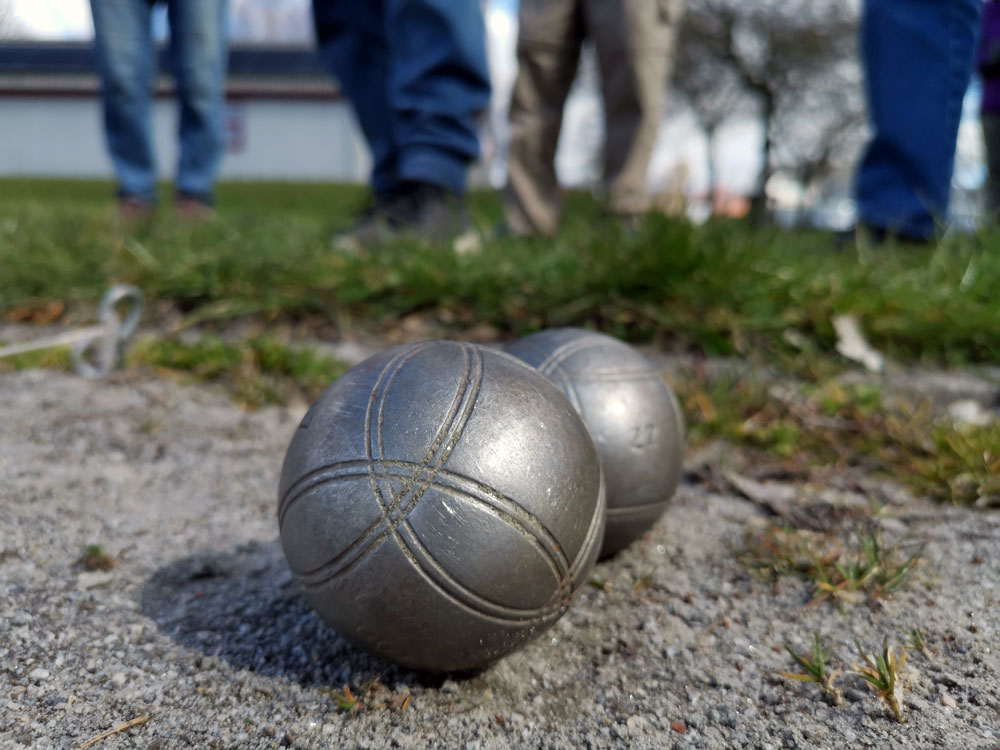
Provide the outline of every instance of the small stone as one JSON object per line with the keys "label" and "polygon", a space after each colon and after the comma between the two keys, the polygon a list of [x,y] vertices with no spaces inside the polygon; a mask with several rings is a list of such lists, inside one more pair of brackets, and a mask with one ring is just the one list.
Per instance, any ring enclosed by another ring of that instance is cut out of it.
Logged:
{"label": "small stone", "polygon": [[635,715],[627,717],[626,724],[629,730],[636,732],[641,730],[645,726],[646,722],[641,716]]}
{"label": "small stone", "polygon": [[940,700],[941,705],[947,707],[952,708],[956,708],[957,704],[954,698],[946,693],[942,693]]}
{"label": "small stone", "polygon": [[87,590],[108,585],[113,580],[113,573],[106,571],[95,571],[93,572],[86,572],[80,573],[77,577],[76,583],[79,590]]}
{"label": "small stone", "polygon": [[759,693],[759,699],[765,704],[771,706],[779,705],[782,699],[780,693],[776,690],[764,690]]}
{"label": "small stone", "polygon": [[35,681],[42,681],[48,679],[51,673],[46,669],[42,668],[36,668],[29,674],[29,678]]}
{"label": "small stone", "polygon": [[127,683],[127,677],[123,672],[119,672],[114,674],[111,678],[111,682],[117,687],[122,687]]}

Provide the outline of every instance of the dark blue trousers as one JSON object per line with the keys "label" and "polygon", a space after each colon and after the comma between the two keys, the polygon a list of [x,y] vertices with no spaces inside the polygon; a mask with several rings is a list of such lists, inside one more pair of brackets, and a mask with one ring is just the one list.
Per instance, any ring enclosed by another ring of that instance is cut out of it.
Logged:
{"label": "dark blue trousers", "polygon": [[862,20],[861,47],[866,76],[869,113],[874,131],[855,178],[859,221],[915,238],[930,238],[935,232],[936,221],[946,219],[953,170],[956,142],[964,95],[970,79],[982,0],[866,0]]}
{"label": "dark blue trousers", "polygon": [[373,156],[372,188],[376,194],[386,194],[401,180],[419,180],[434,183],[457,193],[464,192],[467,166],[479,155],[477,116],[488,107],[490,88],[485,49],[485,29],[479,0],[312,0],[319,54],[352,104]]}

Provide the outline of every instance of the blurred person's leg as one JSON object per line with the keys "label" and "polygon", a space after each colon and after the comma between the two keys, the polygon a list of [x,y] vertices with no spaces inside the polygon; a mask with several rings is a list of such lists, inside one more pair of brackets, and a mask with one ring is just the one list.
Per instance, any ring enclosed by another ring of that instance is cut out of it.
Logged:
{"label": "blurred person's leg", "polygon": [[334,237],[334,246],[350,251],[388,239],[393,234],[410,233],[434,242],[452,241],[456,250],[471,250],[479,241],[466,230],[468,223],[463,201],[467,168],[479,153],[477,117],[488,107],[490,92],[482,11],[478,0],[376,0],[359,4],[342,0],[313,0],[313,11],[320,54],[352,104],[375,161],[371,180],[375,201],[356,226]]}
{"label": "blurred person's leg", "polygon": [[981,0],[866,0],[861,23],[861,50],[866,75],[869,115],[874,131],[855,178],[859,223],[916,240],[932,239],[937,222],[946,218],[962,104],[972,70]]}
{"label": "blurred person's leg", "polygon": [[152,93],[156,72],[156,61],[151,29],[151,13],[149,0],[90,0],[95,30],[95,58],[102,85],[102,98],[106,140],[118,183],[119,196],[125,206],[129,200],[151,205],[155,199],[156,164],[151,135],[151,113]]}
{"label": "blurred person's leg", "polygon": [[649,211],[648,167],[662,119],[668,81],[673,61],[675,39],[683,8],[683,0],[588,0],[585,7],[587,34],[594,40],[599,61],[606,125],[604,152],[604,175],[611,211],[624,216],[636,216]]}
{"label": "blurred person's leg", "polygon": [[576,74],[583,37],[583,20],[578,0],[521,0],[517,48],[518,71],[513,90],[510,112],[510,141],[508,149],[507,183],[504,195],[505,225],[515,234],[540,233],[550,235],[558,231],[561,215],[561,193],[555,169],[555,156],[563,118],[565,102]]}
{"label": "blurred person's leg", "polygon": [[313,0],[312,6],[319,56],[336,80],[341,91],[352,105],[373,159],[371,183],[376,199],[390,196],[396,188],[398,155],[393,136],[393,119],[388,97],[389,87],[390,54],[383,0],[366,0],[362,3],[343,0]]}
{"label": "blurred person's leg", "polygon": [[225,83],[228,59],[227,24],[228,0],[167,0],[170,31],[170,47],[174,77],[176,81],[179,107],[179,158],[176,181],[180,209],[184,207],[186,201],[210,205],[214,187],[224,151],[226,122]]}
{"label": "blurred person's leg", "polygon": [[397,174],[400,180],[434,184],[456,195],[464,194],[468,167],[479,155],[478,118],[489,107],[490,83],[486,56],[484,20],[479,0],[386,0],[386,25],[392,59],[388,84],[388,96],[393,115],[393,134],[398,153]]}
{"label": "blurred person's leg", "polygon": [[987,170],[986,199],[986,204],[985,208],[988,221],[993,224],[1000,222],[1000,115],[994,114],[982,114],[981,119],[985,146]]}

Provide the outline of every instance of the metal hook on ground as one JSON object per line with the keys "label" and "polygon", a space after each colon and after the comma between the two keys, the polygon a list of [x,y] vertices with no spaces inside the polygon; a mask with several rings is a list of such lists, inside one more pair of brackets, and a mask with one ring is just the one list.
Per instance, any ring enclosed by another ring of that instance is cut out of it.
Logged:
{"label": "metal hook on ground", "polygon": [[[60,346],[72,346],[71,357],[74,369],[81,376],[92,379],[105,377],[122,363],[125,350],[137,327],[143,313],[145,302],[142,292],[134,286],[122,284],[111,287],[103,294],[98,307],[99,324],[28,342],[0,347],[0,358]],[[120,311],[123,304],[127,305],[122,315]]]}

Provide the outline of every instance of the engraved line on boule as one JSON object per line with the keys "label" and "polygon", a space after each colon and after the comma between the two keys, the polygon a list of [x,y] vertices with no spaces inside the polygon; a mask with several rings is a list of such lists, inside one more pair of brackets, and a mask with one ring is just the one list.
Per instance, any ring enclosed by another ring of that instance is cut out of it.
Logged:
{"label": "engraved line on boule", "polygon": [[[455,487],[435,483],[435,489],[474,503],[527,537],[534,547],[542,553],[553,572],[557,585],[552,597],[543,607],[527,609],[512,607],[495,602],[472,591],[456,580],[419,544],[425,554],[419,554],[408,546],[400,545],[400,550],[416,568],[419,574],[446,597],[478,615],[497,618],[504,622],[541,621],[570,602],[573,596],[572,581],[586,557],[600,519],[600,504],[596,509],[588,539],[573,565],[568,568],[564,557],[557,562],[552,556],[555,540],[539,521],[518,504],[494,491],[485,497],[479,497],[457,485],[465,485],[473,489],[483,488],[482,484],[470,478],[444,471],[438,480],[455,481]],[[357,542],[333,559],[307,571],[292,571],[297,581],[304,588],[317,588],[347,572],[390,536],[386,529],[364,550],[346,560],[351,551],[356,551]],[[327,480],[331,482],[353,479],[364,480],[369,475],[366,471],[358,470],[352,474],[340,474]],[[400,524],[400,533],[405,533],[419,543],[419,538],[405,518]],[[446,584],[428,572],[428,566],[446,579]],[[353,469],[362,469],[361,462],[353,462]],[[526,527],[521,523],[526,518],[534,522]],[[564,571],[560,576],[556,571],[559,567]],[[504,503],[499,507],[492,507],[500,502]],[[306,492],[321,485],[308,488]]]}
{"label": "engraved line on boule", "polygon": [[[604,501],[603,485],[585,542],[571,566],[555,539],[539,520],[520,505],[475,480],[446,471],[449,479],[458,479],[480,491],[484,497],[455,487],[451,493],[475,502],[524,536],[542,553],[553,572],[557,586],[550,599],[543,607],[528,610],[506,607],[483,597],[462,585],[427,550],[408,521],[408,516],[431,486],[444,491],[448,487],[437,481],[442,466],[458,442],[471,415],[482,385],[483,359],[479,348],[460,343],[465,358],[461,383],[422,463],[385,460],[383,434],[384,408],[390,387],[405,363],[431,345],[427,344],[404,352],[390,360],[380,373],[370,395],[366,418],[366,461],[345,462],[314,470],[293,484],[280,504],[279,525],[297,500],[315,488],[331,482],[367,477],[382,514],[353,543],[334,558],[311,570],[296,572],[296,579],[306,588],[318,587],[349,570],[391,537],[414,568],[430,585],[457,604],[482,617],[493,618],[494,611],[504,623],[542,621],[569,605],[574,593],[574,578],[587,556],[600,524],[600,510]],[[398,474],[377,470],[376,467],[401,469],[405,484],[397,491],[393,489],[392,480],[401,478]],[[331,470],[343,469],[349,465],[362,470],[355,474],[328,475]],[[380,479],[387,483],[389,499],[387,503]],[[493,508],[483,497],[491,499],[504,509]],[[373,413],[377,413],[375,435],[371,429]]]}
{"label": "engraved line on boule", "polygon": [[[461,499],[470,499],[510,518],[517,531],[540,546],[553,561],[552,566],[560,576],[573,568],[555,537],[536,516],[515,501],[480,481],[443,468],[438,474],[434,489]],[[313,472],[313,481],[287,500],[279,523],[283,522],[284,516],[299,499],[313,490],[326,485],[353,479],[367,479],[372,469],[368,461],[358,459],[329,465]],[[379,478],[389,479],[407,477],[416,465],[412,462],[382,460],[373,463]],[[352,549],[362,545],[366,537],[371,535],[385,519],[379,517],[352,544],[333,559],[304,573],[313,572],[336,562]],[[415,506],[412,502],[401,510],[408,514]]]}
{"label": "engraved line on boule", "polygon": [[654,370],[629,370],[607,371],[582,371],[559,368],[559,371],[576,382],[583,383],[627,383],[651,381],[662,381],[662,375]]}
{"label": "engraved line on boule", "polygon": [[[404,360],[416,355],[431,346],[431,342],[425,342],[397,354],[382,368],[371,390],[366,415],[365,438],[367,448],[370,438],[368,422],[371,412],[373,402],[382,381],[391,367],[400,360]],[[319,467],[308,472],[297,479],[288,489],[279,504],[279,530],[284,514],[283,506],[287,498],[293,496],[301,485],[307,482],[315,475],[323,471],[328,467]],[[307,412],[305,419],[311,419],[310,416],[316,407],[315,403]]]}
{"label": "engraved line on boule", "polygon": [[[384,366],[371,391],[366,412],[364,429],[366,457],[370,463],[376,457],[383,458],[383,436],[384,408],[389,388],[407,361],[432,346],[428,343],[405,350],[397,355]],[[384,500],[383,490],[373,475],[370,480],[374,499],[379,504],[383,520],[388,518],[390,513],[398,507],[404,495],[408,494],[418,472],[429,465],[444,438],[442,425],[421,462],[411,478],[405,481],[398,494],[390,491],[391,501],[387,504]],[[443,421],[447,424],[452,420],[460,402],[462,391],[461,386],[454,396]],[[372,431],[372,419],[376,415],[376,431]],[[463,372],[463,385],[467,374]],[[377,443],[373,447],[373,439]]]}
{"label": "engraved line on boule", "polygon": [[[463,357],[463,370],[459,386],[437,434],[422,463],[428,471],[415,470],[411,481],[407,483],[395,494],[389,486],[392,509],[398,508],[410,493],[415,481],[417,486],[412,490],[412,501],[407,505],[415,505],[434,482],[435,474],[444,464],[457,444],[471,415],[481,390],[484,371],[482,353],[478,348],[459,344]],[[378,459],[384,459],[383,425],[383,407],[395,373],[386,383],[379,405],[377,428]],[[384,506],[380,488],[373,484],[377,501]],[[422,474],[423,478],[418,483],[416,478]],[[399,521],[390,526],[395,528]]]}
{"label": "engraved line on boule", "polygon": [[608,508],[606,512],[609,518],[613,517],[619,520],[626,519],[631,516],[642,516],[647,513],[654,511],[662,511],[669,502],[669,498],[655,502],[639,505]]}
{"label": "engraved line on boule", "polygon": [[436,560],[431,552],[424,546],[415,532],[409,524],[402,524],[401,534],[407,542],[405,548],[400,548],[403,553],[430,584],[448,598],[481,616],[490,616],[520,621],[535,622],[543,621],[567,605],[568,601],[562,593],[561,584],[546,603],[540,607],[532,609],[513,608],[493,601],[482,596],[463,584]]}
{"label": "engraved line on boule", "polygon": [[[567,572],[571,567],[558,542],[549,530],[537,518],[518,503],[476,480],[444,469],[439,473],[437,482],[433,486],[435,490],[459,499],[472,501],[492,515],[505,521],[524,537],[539,547],[551,561],[552,568],[557,578]],[[330,468],[332,476],[320,478],[287,504],[289,508],[304,495],[323,486],[353,479],[366,479],[372,471],[365,461],[350,461]],[[298,572],[305,574],[315,572],[336,562],[343,557],[345,552],[359,545],[363,535],[335,558],[314,568]],[[393,463],[381,461],[376,463],[376,468],[409,470],[414,464]],[[404,476],[403,471],[396,475],[387,471],[375,471],[379,477],[388,479]],[[400,509],[407,514],[414,509],[416,503],[412,501]],[[369,529],[377,528],[385,519],[379,518]]]}
{"label": "engraved line on boule", "polygon": [[541,362],[535,368],[544,374],[557,367],[564,361],[574,354],[589,348],[595,348],[601,346],[603,342],[602,340],[594,340],[594,336],[590,335],[586,335],[563,344],[553,351]]}
{"label": "engraved line on boule", "polygon": [[585,416],[583,401],[576,387],[576,383],[560,368],[552,372],[543,373],[550,381],[562,391],[567,398],[578,415]]}
{"label": "engraved line on boule", "polygon": [[[570,567],[567,575],[575,582],[576,575],[581,571],[593,545],[598,545],[604,540],[597,535],[602,528],[602,520],[605,516],[607,510],[606,487],[604,479],[603,468],[600,468],[600,475],[598,499],[591,519],[591,523],[584,541],[581,545],[576,558]],[[575,594],[571,586],[570,599]]]}
{"label": "engraved line on boule", "polygon": [[[420,494],[433,482],[433,470],[427,466],[446,438],[446,425],[453,423],[468,382],[468,353],[463,349],[466,359],[463,381],[445,416],[445,422],[421,464],[407,463],[414,468],[411,477],[405,478],[399,493],[390,492],[392,499],[387,505],[377,479],[371,473],[373,436],[371,426],[373,412],[378,409],[378,428],[374,439],[378,441],[378,452],[382,453],[382,410],[389,386],[407,361],[432,346],[432,342],[426,342],[400,352],[383,367],[370,393],[365,420],[365,442],[373,496],[380,508],[380,518],[366,529],[345,552],[357,547],[364,547],[366,552],[371,552],[386,540],[385,532],[378,534],[370,547],[365,544],[377,531],[381,522],[386,521],[387,527],[386,531],[391,533],[398,521],[391,518],[421,473],[426,473]],[[285,498],[279,505],[279,531],[290,504],[287,500],[295,491],[297,499],[301,486],[324,469],[320,468],[309,473],[295,482],[286,493]],[[437,462],[438,466],[446,459],[452,448],[446,445],[446,452]],[[476,388],[481,382],[481,366]]]}
{"label": "engraved line on boule", "polygon": [[[484,369],[482,350],[468,344],[457,344],[463,356],[463,369],[458,389],[423,462],[424,467],[432,466],[430,471],[423,472],[423,478],[414,489],[413,484],[422,471],[415,470],[412,479],[396,492],[390,482],[388,488],[390,500],[387,504],[382,487],[372,473],[370,481],[374,497],[382,509],[388,532],[404,555],[419,573],[442,593],[476,611],[476,605],[490,607],[490,603],[462,585],[443,568],[420,541],[407,520],[407,515],[435,482],[436,473],[445,462],[458,442],[471,415],[481,390]],[[410,356],[403,355],[387,365],[373,391],[366,417],[366,452],[369,460],[384,458],[384,407],[389,391],[396,376]],[[372,445],[371,417],[373,409],[377,411],[375,445]],[[556,574],[557,586],[553,596],[558,596],[564,587],[565,578]],[[352,565],[375,549],[375,543],[360,553],[351,563]],[[402,505],[407,512],[393,514]],[[427,573],[428,568],[437,571],[437,577]],[[383,539],[381,535],[375,540],[379,547]],[[404,528],[405,536],[398,531],[401,524]],[[386,372],[392,370],[388,378],[381,377]]]}
{"label": "engraved line on boule", "polygon": [[[507,624],[536,623],[548,619],[552,613],[568,605],[572,598],[572,590],[566,591],[569,575],[562,578],[548,602],[540,607],[526,609],[500,604],[477,594],[452,577],[430,554],[420,543],[415,531],[408,523],[402,523],[400,534],[404,534],[423,550],[423,554],[418,554],[408,545],[397,545],[397,549],[407,558],[418,574],[443,596],[465,609],[479,616]],[[347,572],[365,555],[356,557],[339,568],[324,575],[322,569],[314,571],[315,575],[293,572],[299,585],[306,589],[316,589]],[[380,536],[387,539],[389,535],[387,530]],[[361,479],[364,475],[359,474],[357,478]]]}
{"label": "engraved line on boule", "polygon": [[[448,458],[470,417],[482,384],[483,370],[482,356],[478,349],[471,349],[465,345],[459,345],[463,358],[463,367],[460,383],[435,437],[419,468],[414,469],[412,475],[397,492],[389,485],[390,503],[386,503],[381,485],[372,471],[370,479],[373,496],[381,508],[388,532],[401,548],[405,542],[396,531],[399,524],[406,516],[397,512],[406,499],[405,507],[408,513],[419,501],[434,482],[437,471]],[[383,433],[384,421],[384,407],[392,382],[410,356],[398,357],[392,373],[386,380],[378,399],[375,442],[375,447],[379,459],[383,459],[384,445]],[[370,462],[374,460],[371,431],[371,416],[374,405],[370,399],[365,425],[367,458]],[[424,479],[410,492],[418,477],[422,475]],[[456,414],[460,415],[456,426]]]}

